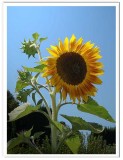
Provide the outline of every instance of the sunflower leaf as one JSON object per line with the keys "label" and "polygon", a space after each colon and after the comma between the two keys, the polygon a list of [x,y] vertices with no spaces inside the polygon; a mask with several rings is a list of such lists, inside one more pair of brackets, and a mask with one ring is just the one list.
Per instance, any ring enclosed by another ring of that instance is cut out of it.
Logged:
{"label": "sunflower leaf", "polygon": [[88,101],[84,104],[78,104],[77,107],[79,111],[80,109],[80,111],[95,115],[101,118],[111,122],[115,123],[115,121],[104,107],[99,105],[97,102],[90,97],[89,97]]}
{"label": "sunflower leaf", "polygon": [[35,94],[37,93],[32,93],[32,99],[35,105],[36,105],[36,101]]}
{"label": "sunflower leaf", "polygon": [[99,133],[103,131],[103,127],[101,130],[100,127],[97,126],[96,128],[92,125],[90,124],[92,123],[87,122],[81,118],[79,117],[70,116],[64,115],[60,115],[69,121],[72,125],[72,130],[76,131],[79,130],[87,130],[91,131],[95,133]]}
{"label": "sunflower leaf", "polygon": [[9,115],[9,121],[14,121],[23,117],[33,112],[36,112],[40,107],[40,105],[38,105],[34,107],[27,103],[26,103],[22,105],[18,107],[17,107],[7,115]]}
{"label": "sunflower leaf", "polygon": [[43,37],[45,38],[41,38],[39,39],[40,43],[48,38],[49,37]]}
{"label": "sunflower leaf", "polygon": [[81,146],[81,142],[80,138],[78,134],[74,134],[76,135],[73,135],[66,139],[65,144],[66,142],[66,144],[74,154],[77,154],[80,146]]}
{"label": "sunflower leaf", "polygon": [[27,98],[34,89],[32,88],[30,89],[23,89],[18,92],[17,99],[22,102],[27,102]]}
{"label": "sunflower leaf", "polygon": [[30,72],[42,72],[44,68],[46,65],[42,64],[40,65],[39,65],[33,68],[28,68],[30,67],[23,66],[24,70]]}
{"label": "sunflower leaf", "polygon": [[16,137],[18,138],[14,138],[8,141],[7,146],[8,151],[9,150],[13,148],[23,142],[23,138],[21,137]]}
{"label": "sunflower leaf", "polygon": [[30,83],[32,76],[29,72],[23,71],[18,71],[19,76],[17,82],[16,81],[16,86],[15,91],[18,92],[29,85],[30,85]]}
{"label": "sunflower leaf", "polygon": [[28,84],[27,82],[24,82],[19,79],[16,83],[16,86],[15,91],[18,92],[29,85]]}

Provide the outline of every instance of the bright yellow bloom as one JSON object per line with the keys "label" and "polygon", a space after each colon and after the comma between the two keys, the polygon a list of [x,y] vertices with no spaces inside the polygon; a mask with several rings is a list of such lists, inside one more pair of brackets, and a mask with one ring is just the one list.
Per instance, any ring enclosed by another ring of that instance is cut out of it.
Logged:
{"label": "bright yellow bloom", "polygon": [[77,40],[76,39],[75,35],[72,35],[71,39],[70,40],[66,37],[64,41],[64,44],[60,39],[59,41],[59,45],[53,46],[52,47],[47,49],[48,51],[52,56],[51,56],[44,62],[46,65],[43,75],[43,77],[51,76],[50,77],[50,81],[49,81],[51,85],[56,87],[57,92],[61,91],[63,99],[64,100],[66,99],[67,95],[68,94],[73,101],[74,103],[77,98],[79,102],[80,101],[82,100],[86,101],[88,100],[88,96],[94,96],[97,91],[97,88],[92,84],[100,84],[103,82],[97,76],[104,74],[102,69],[103,65],[101,62],[97,62],[97,60],[101,58],[100,51],[98,47],[94,47],[94,45],[90,41],[83,44],[83,39],[81,38]]}

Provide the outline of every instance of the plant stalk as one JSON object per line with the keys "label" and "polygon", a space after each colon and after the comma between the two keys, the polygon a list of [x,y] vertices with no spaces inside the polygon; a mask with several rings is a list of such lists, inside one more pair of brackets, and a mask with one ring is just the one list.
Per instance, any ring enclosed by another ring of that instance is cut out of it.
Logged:
{"label": "plant stalk", "polygon": [[[57,130],[55,126],[51,124],[51,138],[52,152],[53,154],[56,153],[57,143]],[[53,121],[57,121],[57,117],[56,104],[56,96],[55,89],[54,91],[51,95],[52,105],[52,119]]]}

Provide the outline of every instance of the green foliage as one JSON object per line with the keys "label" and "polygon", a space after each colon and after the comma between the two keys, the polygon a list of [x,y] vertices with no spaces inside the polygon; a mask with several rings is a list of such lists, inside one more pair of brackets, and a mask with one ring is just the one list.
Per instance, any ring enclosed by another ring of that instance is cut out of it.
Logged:
{"label": "green foliage", "polygon": [[77,106],[78,110],[82,111],[83,112],[89,113],[97,116],[111,122],[115,123],[115,121],[110,115],[106,109],[102,106],[101,106],[94,100],[90,97],[89,98],[89,99],[86,103],[82,104],[78,104]]}
{"label": "green foliage", "polygon": [[47,40],[47,37],[43,38],[41,38],[39,39],[40,43],[44,41],[45,40]]}
{"label": "green foliage", "polygon": [[19,91],[17,95],[17,99],[22,102],[27,102],[27,98],[31,93],[34,89],[32,88],[30,89],[23,89]]}
{"label": "green foliage", "polygon": [[35,96],[36,92],[34,93],[32,93],[32,99],[35,105],[36,105],[36,100]]}
{"label": "green foliage", "polygon": [[28,104],[24,104],[26,105],[20,106],[16,108],[11,112],[9,113],[9,117],[10,117],[9,121],[14,121],[23,117],[33,112],[36,112],[40,107],[40,105],[36,106],[35,107]]}
{"label": "green foliage", "polygon": [[75,135],[72,135],[68,138],[67,138],[65,142],[72,152],[72,153],[77,154],[80,146],[81,146],[81,142],[80,138],[78,134],[73,134]]}
{"label": "green foliage", "polygon": [[103,140],[102,136],[100,136],[96,137],[92,135],[88,137],[87,152],[89,154],[115,154],[116,152],[116,150],[115,145],[109,146],[111,145],[106,145],[106,141],[104,140]]}
{"label": "green foliage", "polygon": [[39,65],[33,68],[31,68],[23,66],[24,70],[28,72],[42,72],[44,68],[46,65],[42,64],[40,65]]}
{"label": "green foliage", "polygon": [[30,82],[32,78],[32,75],[28,72],[22,71],[18,71],[19,76],[17,82],[16,83],[16,87],[15,91],[18,92],[29,85],[30,85]]}
{"label": "green foliage", "polygon": [[[40,153],[75,153],[73,154],[82,153],[100,153],[104,152],[103,147],[104,149],[106,145],[101,138],[92,138],[92,140],[88,138],[88,149],[83,142],[83,138],[80,134],[79,130],[88,130],[94,133],[99,133],[103,131],[102,126],[94,123],[87,122],[79,117],[70,116],[66,115],[61,115],[66,119],[72,124],[72,129],[58,122],[57,119],[59,110],[63,105],[68,103],[62,103],[62,94],[61,94],[59,103],[57,106],[56,99],[56,90],[51,88],[56,86],[50,86],[50,79],[46,78],[46,82],[47,86],[40,84],[38,82],[39,75],[43,72],[46,65],[43,64],[42,56],[40,50],[40,46],[43,41],[47,39],[47,37],[41,37],[37,32],[32,34],[32,40],[30,40],[22,42],[22,51],[29,57],[27,58],[34,57],[37,53],[39,56],[40,62],[38,62],[38,66],[32,68],[24,66],[24,71],[18,71],[19,76],[16,85],[15,91],[18,92],[17,99],[23,102],[27,102],[27,99],[30,94],[33,101],[35,105],[35,107],[27,103],[23,104],[23,105],[16,108],[12,111],[9,114],[10,121],[15,121],[32,113],[37,112],[43,114],[48,120],[50,124],[49,125],[51,128],[51,141],[47,138],[44,140],[43,145],[35,144],[35,140],[37,141],[39,137],[44,133],[38,132],[31,136],[32,128],[19,134],[17,134],[18,136],[8,142],[8,150],[14,150],[12,149],[20,145],[20,143],[27,143],[34,148]],[[79,111],[85,112],[99,117],[111,122],[115,122],[115,121],[104,107],[99,105],[96,101],[89,97],[88,101],[82,104],[76,104]],[[52,112],[50,108],[47,101],[44,96],[40,90],[42,87],[48,91],[51,98]],[[41,105],[43,101],[45,105],[47,112],[41,111]],[[40,97],[40,100],[36,101],[36,97],[37,93]],[[96,149],[96,148],[100,148],[100,152]],[[30,89],[24,89],[30,86]],[[52,71],[52,69],[48,72]],[[31,75],[36,74],[37,75]],[[70,103],[72,102],[67,102]]]}
{"label": "green foliage", "polygon": [[39,37],[39,35],[36,31],[36,33],[33,33],[32,36],[33,37],[35,41],[37,41]]}
{"label": "green foliage", "polygon": [[[80,134],[81,145],[80,146],[78,150],[78,154],[115,154],[116,152],[116,146],[114,145],[106,145],[106,141],[102,139],[101,135],[99,138],[92,136],[88,136],[87,143],[87,144],[83,141],[85,141],[85,136],[82,134]],[[23,144],[18,145],[15,147],[9,150],[8,149],[8,154],[40,154],[37,151],[28,145],[21,143]],[[52,154],[52,151],[50,141],[47,136],[46,136],[41,145],[38,140],[37,140],[36,144],[40,150],[41,150],[43,154]],[[56,154],[73,154],[71,150],[69,148],[64,142],[60,147]],[[73,146],[75,146],[75,143],[73,143]]]}
{"label": "green foliage", "polygon": [[76,117],[64,115],[61,116],[63,117],[69,121],[72,125],[72,129],[77,131],[78,130],[89,130],[95,133],[99,133],[102,132],[102,128],[100,131],[100,128],[95,128],[88,122],[87,122],[81,118],[80,117]]}
{"label": "green foliage", "polygon": [[33,136],[34,140],[39,138],[43,133],[44,135],[44,132],[40,131],[42,132],[36,132]]}
{"label": "green foliage", "polygon": [[95,137],[101,136],[103,139],[104,140],[106,140],[106,144],[108,145],[112,145],[116,143],[116,127],[111,128],[113,127],[109,128],[110,127],[105,127],[103,131],[104,132],[98,133],[100,134],[91,133],[91,135],[93,135]]}
{"label": "green foliage", "polygon": [[14,138],[9,141],[8,141],[7,145],[7,149],[10,150],[15,147],[21,143],[29,143],[30,142],[29,138],[30,140],[30,134],[31,136],[32,127],[30,130],[21,132],[22,133],[16,134],[18,135],[17,138]]}

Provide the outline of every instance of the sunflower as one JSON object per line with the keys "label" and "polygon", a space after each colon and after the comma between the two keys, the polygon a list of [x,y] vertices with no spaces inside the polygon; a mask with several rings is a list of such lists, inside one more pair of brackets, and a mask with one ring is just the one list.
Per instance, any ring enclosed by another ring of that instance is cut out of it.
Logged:
{"label": "sunflower", "polygon": [[95,84],[100,84],[102,83],[101,79],[96,76],[98,76],[103,74],[103,70],[102,69],[103,65],[101,62],[97,62],[97,60],[101,58],[100,51],[98,47],[94,47],[94,44],[93,44],[89,41],[84,44],[83,43],[83,39],[81,38],[80,37],[77,41],[75,36],[74,33],[70,39],[70,41],[67,36],[64,41],[64,44],[60,39],[59,41],[59,45],[52,46],[46,50],[52,55],[44,62],[46,66],[44,70],[43,77],[45,77],[50,76],[49,83],[53,86],[55,86],[57,92],[61,92],[62,94],[63,100],[65,100],[68,94],[73,101],[74,102],[75,102],[76,98],[79,102],[83,100],[86,102],[88,100],[88,96],[95,96],[97,89],[94,85]]}

